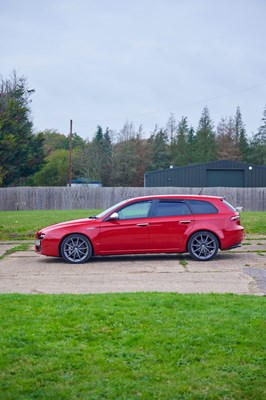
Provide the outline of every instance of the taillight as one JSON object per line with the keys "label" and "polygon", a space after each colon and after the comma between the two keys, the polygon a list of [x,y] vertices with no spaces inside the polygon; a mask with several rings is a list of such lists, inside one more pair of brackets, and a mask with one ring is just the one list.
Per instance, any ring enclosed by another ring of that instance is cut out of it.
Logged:
{"label": "taillight", "polygon": [[240,224],[240,216],[239,215],[235,215],[231,217],[231,219],[230,217],[231,221],[235,221],[239,226]]}

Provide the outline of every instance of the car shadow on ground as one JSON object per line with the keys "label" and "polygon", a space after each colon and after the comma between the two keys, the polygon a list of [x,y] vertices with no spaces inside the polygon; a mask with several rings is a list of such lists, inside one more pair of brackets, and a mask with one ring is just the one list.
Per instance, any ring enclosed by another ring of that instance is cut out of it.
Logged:
{"label": "car shadow on ground", "polygon": [[[219,252],[213,260],[207,261],[197,261],[192,258],[188,253],[155,254],[151,254],[139,255],[141,254],[133,255],[116,255],[96,256],[92,257],[89,261],[83,264],[98,263],[103,263],[110,262],[108,263],[133,262],[148,262],[152,261],[156,262],[166,262],[170,261],[187,262],[185,263],[191,262],[201,264],[206,264],[206,265],[215,261],[236,260],[239,258],[239,254],[235,253],[223,252]],[[52,264],[56,263],[61,264],[75,265],[66,262],[63,258],[59,257],[46,257],[40,256],[39,262],[47,264]]]}

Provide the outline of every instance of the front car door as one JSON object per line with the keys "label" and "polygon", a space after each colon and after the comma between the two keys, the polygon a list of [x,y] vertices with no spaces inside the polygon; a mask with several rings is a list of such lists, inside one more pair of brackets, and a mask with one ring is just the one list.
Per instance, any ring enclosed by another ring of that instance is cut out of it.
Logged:
{"label": "front car door", "polygon": [[126,205],[117,210],[118,218],[114,220],[107,218],[107,220],[101,222],[100,227],[100,254],[119,254],[136,253],[147,252],[149,249],[149,217],[152,201],[148,200],[146,201],[138,201]]}

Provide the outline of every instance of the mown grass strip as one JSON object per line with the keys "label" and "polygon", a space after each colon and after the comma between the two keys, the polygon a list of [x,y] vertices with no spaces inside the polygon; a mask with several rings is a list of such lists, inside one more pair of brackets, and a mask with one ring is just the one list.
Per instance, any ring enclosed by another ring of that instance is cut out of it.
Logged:
{"label": "mown grass strip", "polygon": [[265,297],[228,295],[182,295],[170,293],[139,293],[135,294],[72,295],[2,295],[0,311],[0,398],[12,400],[29,399],[139,399],[265,399],[265,387],[266,359],[265,354],[266,332]]}
{"label": "mown grass strip", "polygon": [[18,251],[27,251],[29,248],[30,244],[28,243],[24,243],[17,245],[13,247],[12,248],[5,251],[5,253],[0,256],[0,260],[7,256],[8,255],[12,254]]}

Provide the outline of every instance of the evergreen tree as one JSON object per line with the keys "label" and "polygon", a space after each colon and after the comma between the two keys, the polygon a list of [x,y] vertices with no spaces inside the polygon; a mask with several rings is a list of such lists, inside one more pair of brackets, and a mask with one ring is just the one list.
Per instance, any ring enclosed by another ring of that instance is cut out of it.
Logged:
{"label": "evergreen tree", "polygon": [[193,127],[191,126],[189,129],[187,138],[188,148],[188,164],[192,164],[196,162],[195,157],[195,136]]}
{"label": "evergreen tree", "polygon": [[239,149],[240,157],[239,159],[242,161],[246,161],[247,160],[249,147],[248,142],[246,135],[246,132],[244,124],[242,120],[242,115],[239,107],[237,107],[237,109],[235,117],[235,139],[236,145]]}
{"label": "evergreen tree", "polygon": [[103,158],[102,159],[101,178],[101,182],[103,186],[112,186],[113,182],[112,176],[113,170],[113,150],[111,138],[109,129],[107,127],[103,137],[102,146],[102,154]]}
{"label": "evergreen tree", "polygon": [[98,125],[95,133],[93,141],[97,143],[102,143],[103,139],[103,130],[101,126],[99,125]]}
{"label": "evergreen tree", "polygon": [[169,168],[171,161],[169,153],[168,138],[167,132],[160,128],[159,132],[152,134],[148,141],[148,146],[150,149],[150,159],[147,166],[148,170],[155,170],[160,169]]}
{"label": "evergreen tree", "polygon": [[93,138],[92,141],[84,141],[83,147],[78,147],[75,149],[77,155],[73,161],[73,172],[76,178],[84,178],[90,180],[97,180],[101,182],[103,186],[112,186],[112,172],[113,154],[111,138],[110,134],[110,130],[107,128],[104,134],[101,126],[97,126],[97,129]]}
{"label": "evergreen tree", "polygon": [[189,129],[187,119],[186,117],[182,117],[178,124],[174,147],[174,153],[173,164],[177,166],[183,166],[188,164],[189,162],[189,148],[188,143]]}
{"label": "evergreen tree", "polygon": [[203,110],[201,116],[196,133],[195,140],[195,162],[199,163],[211,161],[216,159],[215,148],[215,135],[213,123],[210,117],[209,111],[206,105]]}
{"label": "evergreen tree", "polygon": [[266,165],[266,105],[263,112],[262,123],[258,130],[257,134],[253,135],[253,137],[251,141],[250,150],[250,154],[249,161],[259,165]]}
{"label": "evergreen tree", "polygon": [[19,184],[23,184],[28,176],[39,170],[43,162],[44,156],[42,144],[43,140],[43,134],[33,135],[33,125],[30,119],[30,97],[34,90],[28,90],[25,78],[18,78],[15,72],[9,80],[1,80],[0,85],[0,180],[3,185]]}
{"label": "evergreen tree", "polygon": [[102,175],[102,167],[104,160],[103,150],[104,142],[103,130],[101,126],[98,125],[93,139],[92,142],[92,146],[91,148],[92,152],[91,156],[93,161],[93,167],[92,174],[94,176],[89,178],[94,179],[101,181]]}

